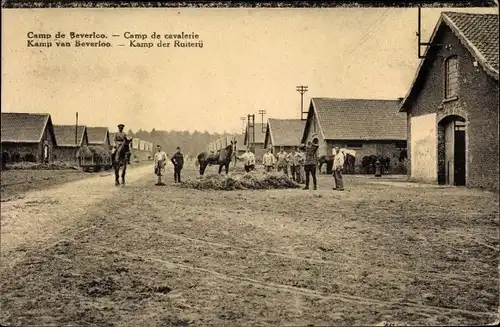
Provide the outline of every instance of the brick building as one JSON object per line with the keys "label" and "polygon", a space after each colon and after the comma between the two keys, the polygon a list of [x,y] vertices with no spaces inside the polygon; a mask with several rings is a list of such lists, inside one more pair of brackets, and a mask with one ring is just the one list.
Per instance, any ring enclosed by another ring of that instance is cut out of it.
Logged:
{"label": "brick building", "polygon": [[7,152],[7,162],[14,162],[27,161],[34,162],[53,162],[53,151],[57,144],[53,126],[50,114],[44,113],[35,114],[27,113],[16,113],[11,112],[7,113],[1,113],[1,150]]}
{"label": "brick building", "polygon": [[499,90],[498,77],[499,55],[499,30],[498,15],[443,12],[434,30],[424,57],[419,66],[414,80],[400,107],[400,111],[407,113],[408,137],[409,173],[411,179],[433,183],[457,185],[464,185],[498,191],[499,165],[499,136],[498,132],[499,116]]}
{"label": "brick building", "polygon": [[78,126],[78,128],[74,125],[54,125],[54,131],[57,142],[57,145],[54,150],[54,161],[72,162],[76,162],[78,150],[83,146],[88,146],[88,139],[87,135],[86,126]]}
{"label": "brick building", "polygon": [[298,119],[274,119],[270,118],[268,120],[265,137],[264,146],[266,148],[271,145],[274,154],[279,152],[282,146],[286,152],[290,152],[295,147],[300,145],[306,122],[306,121]]}
{"label": "brick building", "polygon": [[406,149],[407,135],[406,116],[398,112],[399,100],[353,99],[321,98],[312,98],[310,104],[306,122],[302,136],[301,144],[311,140],[313,134],[317,134],[320,141],[317,155],[331,157],[333,153],[333,148],[337,146],[343,148],[356,151],[356,171],[360,171],[361,160],[365,156],[376,155],[391,158],[391,168],[398,164],[401,151]]}

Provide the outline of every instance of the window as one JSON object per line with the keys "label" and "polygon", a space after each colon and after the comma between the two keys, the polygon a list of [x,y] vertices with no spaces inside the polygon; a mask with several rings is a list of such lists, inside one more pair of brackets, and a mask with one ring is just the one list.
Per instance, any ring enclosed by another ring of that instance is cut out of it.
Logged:
{"label": "window", "polygon": [[455,121],[455,123],[454,130],[457,131],[465,131],[466,129],[466,127],[465,122],[459,121]]}
{"label": "window", "polygon": [[406,149],[407,147],[407,142],[405,141],[398,141],[397,143],[396,141],[395,147],[398,149]]}
{"label": "window", "polygon": [[458,96],[458,81],[459,83],[458,74],[458,60],[457,56],[453,56],[446,59],[445,64],[445,99],[450,99]]}
{"label": "window", "polygon": [[349,142],[351,143],[347,143],[346,146],[348,148],[362,148],[363,144],[360,142]]}

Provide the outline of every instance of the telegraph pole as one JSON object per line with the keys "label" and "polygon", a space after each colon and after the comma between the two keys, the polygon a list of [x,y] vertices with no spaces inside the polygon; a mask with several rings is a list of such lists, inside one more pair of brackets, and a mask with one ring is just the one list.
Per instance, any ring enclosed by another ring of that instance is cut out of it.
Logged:
{"label": "telegraph pole", "polygon": [[301,120],[306,120],[303,117],[304,112],[303,107],[303,94],[308,91],[308,86],[300,85],[301,86],[296,86],[296,91],[298,91],[301,95],[301,115],[300,113]]}
{"label": "telegraph pole", "polygon": [[78,112],[76,112],[76,117],[75,132],[75,145],[78,146]]}
{"label": "telegraph pole", "polygon": [[[249,141],[248,142],[249,146],[251,143],[252,152],[256,151],[255,150],[255,116],[253,113],[252,115],[248,114],[247,119],[247,133]],[[250,143],[250,135],[252,135],[252,139]],[[250,134],[250,127],[252,131]]]}
{"label": "telegraph pole", "polygon": [[261,116],[262,127],[261,130],[262,128],[261,132],[264,133],[266,132],[266,128],[264,126],[264,122],[263,124],[264,120],[263,120],[265,113],[266,115],[266,110],[259,110],[258,112]]}
{"label": "telegraph pole", "polygon": [[245,134],[245,123],[246,117],[240,117],[240,119],[242,122],[242,134]]}

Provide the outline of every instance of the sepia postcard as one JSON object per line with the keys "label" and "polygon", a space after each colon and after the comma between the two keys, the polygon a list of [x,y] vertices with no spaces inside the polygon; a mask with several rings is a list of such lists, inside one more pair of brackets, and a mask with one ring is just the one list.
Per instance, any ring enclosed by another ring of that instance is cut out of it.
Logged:
{"label": "sepia postcard", "polygon": [[1,125],[0,326],[390,326],[499,325],[499,1],[385,3],[381,2],[193,2],[2,1]]}

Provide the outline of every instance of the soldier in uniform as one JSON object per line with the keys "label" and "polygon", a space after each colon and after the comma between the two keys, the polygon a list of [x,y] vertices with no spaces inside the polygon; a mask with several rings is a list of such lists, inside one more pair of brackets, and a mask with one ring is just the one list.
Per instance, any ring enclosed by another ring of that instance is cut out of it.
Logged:
{"label": "soldier in uniform", "polygon": [[280,152],[276,155],[277,161],[278,172],[283,171],[285,175],[288,175],[288,154],[284,151],[284,147],[283,146],[280,148]]}
{"label": "soldier in uniform", "polygon": [[[112,153],[112,157],[113,161],[114,161],[117,149],[122,144],[127,140],[127,136],[125,132],[123,130],[125,125],[123,124],[119,124],[118,126],[118,130],[119,130],[115,135],[114,141],[114,145]],[[126,154],[126,158],[128,162],[129,165],[130,163],[130,159],[131,155],[130,146]]]}

